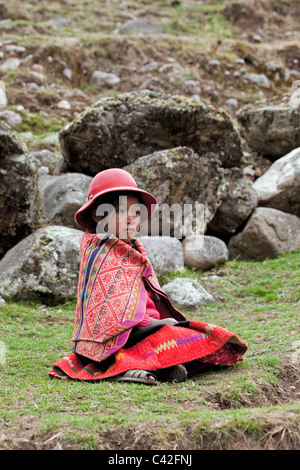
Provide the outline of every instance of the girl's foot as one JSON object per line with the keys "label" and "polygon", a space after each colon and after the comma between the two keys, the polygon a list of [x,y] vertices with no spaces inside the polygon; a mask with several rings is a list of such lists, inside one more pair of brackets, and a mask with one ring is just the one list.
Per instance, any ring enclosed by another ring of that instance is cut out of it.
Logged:
{"label": "girl's foot", "polygon": [[126,381],[142,383],[149,385],[157,385],[157,383],[156,376],[151,372],[145,370],[133,369],[135,370],[130,370],[126,372],[123,374],[113,377],[109,379],[117,382]]}
{"label": "girl's foot", "polygon": [[164,381],[178,383],[186,381],[188,376],[187,371],[184,365],[180,364],[166,368],[155,370],[158,379],[161,381]]}

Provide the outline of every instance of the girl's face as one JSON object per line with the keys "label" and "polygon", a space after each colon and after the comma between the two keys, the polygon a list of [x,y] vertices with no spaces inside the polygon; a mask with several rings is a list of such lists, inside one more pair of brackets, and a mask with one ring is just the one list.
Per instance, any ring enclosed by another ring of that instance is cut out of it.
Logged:
{"label": "girl's face", "polygon": [[[101,224],[104,230],[115,235],[125,243],[129,243],[139,230],[140,226],[140,206],[138,198],[136,196],[128,194],[128,195],[119,196],[117,204],[112,211],[105,211],[105,204],[102,208],[103,212],[108,213],[108,214],[105,218],[101,220]],[[105,213],[99,214],[99,207],[94,217],[95,222],[100,222],[96,215],[103,215]]]}

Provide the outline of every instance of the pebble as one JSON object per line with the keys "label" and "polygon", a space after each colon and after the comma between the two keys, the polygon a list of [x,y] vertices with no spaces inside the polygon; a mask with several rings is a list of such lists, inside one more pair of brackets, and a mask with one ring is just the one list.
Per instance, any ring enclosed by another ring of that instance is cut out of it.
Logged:
{"label": "pebble", "polygon": [[264,74],[257,74],[251,73],[246,75],[246,78],[259,86],[266,88],[270,88],[270,83],[266,75]]}
{"label": "pebble", "polygon": [[40,64],[34,63],[36,64],[33,64],[31,68],[32,68],[32,70],[41,74],[45,73],[44,72],[44,67]]}
{"label": "pebble", "polygon": [[51,144],[55,144],[59,143],[59,139],[58,134],[54,134],[50,135],[44,138],[43,141],[45,143]]}
{"label": "pebble", "polygon": [[16,58],[8,58],[2,65],[1,63],[0,69],[3,70],[15,70],[19,68],[21,62],[20,59]]}
{"label": "pebble", "polygon": [[20,133],[19,134],[20,137],[25,139],[29,139],[34,137],[32,132],[29,131]]}
{"label": "pebble", "polygon": [[63,71],[63,76],[69,80],[73,79],[72,78],[72,70],[68,68],[65,68]]}
{"label": "pebble", "polygon": [[237,107],[238,105],[238,100],[234,98],[230,98],[226,100],[226,104],[233,107]]}
{"label": "pebble", "polygon": [[5,84],[4,82],[0,80],[0,108],[2,107],[6,107],[8,103],[8,102],[6,94],[6,89]]}
{"label": "pebble", "polygon": [[116,75],[112,73],[109,73],[101,71],[95,70],[97,71],[94,71],[91,77],[92,81],[96,82],[97,83],[105,83],[110,85],[114,85],[119,83],[120,82],[120,78]]}
{"label": "pebble", "polygon": [[5,111],[0,111],[0,119],[4,120],[8,125],[12,127],[16,127],[22,122],[22,118],[20,114],[14,111],[10,110],[3,110]]}
{"label": "pebble", "polygon": [[26,52],[26,48],[22,46],[20,46],[13,44],[8,44],[4,46],[5,50],[9,52],[13,52],[18,53]]}
{"label": "pebble", "polygon": [[69,101],[65,100],[61,100],[58,104],[58,108],[63,109],[70,110],[71,108],[71,103],[70,105]]}

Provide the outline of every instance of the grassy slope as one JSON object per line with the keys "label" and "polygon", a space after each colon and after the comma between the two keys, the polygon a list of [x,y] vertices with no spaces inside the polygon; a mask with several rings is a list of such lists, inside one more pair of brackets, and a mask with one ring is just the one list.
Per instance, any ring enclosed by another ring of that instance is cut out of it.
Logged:
{"label": "grassy slope", "polygon": [[95,384],[68,382],[47,378],[51,363],[70,352],[75,302],[50,307],[34,302],[9,303],[0,309],[1,332],[6,351],[6,364],[2,357],[0,395],[1,399],[0,424],[0,448],[53,448],[59,443],[63,448],[94,449],[165,449],[246,448],[297,448],[299,444],[299,401],[299,383],[296,372],[299,362],[299,311],[300,251],[260,263],[231,261],[213,271],[222,277],[217,281],[203,279],[208,275],[186,270],[185,275],[198,277],[202,283],[214,296],[217,301],[198,312],[185,312],[188,318],[203,319],[229,328],[249,343],[249,350],[242,362],[231,368],[220,368],[193,376],[185,384],[160,384],[156,387],[106,382]]}

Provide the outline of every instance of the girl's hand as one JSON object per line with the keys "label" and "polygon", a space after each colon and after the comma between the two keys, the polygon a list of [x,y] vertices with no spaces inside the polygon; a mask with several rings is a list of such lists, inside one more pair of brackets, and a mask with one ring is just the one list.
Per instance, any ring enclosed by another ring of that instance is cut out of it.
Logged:
{"label": "girl's hand", "polygon": [[152,326],[162,324],[168,324],[172,325],[178,323],[178,321],[173,318],[169,318],[161,319],[160,320],[156,319],[150,317],[149,322],[149,326]]}

